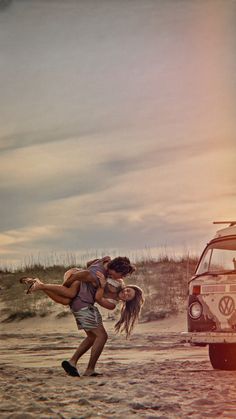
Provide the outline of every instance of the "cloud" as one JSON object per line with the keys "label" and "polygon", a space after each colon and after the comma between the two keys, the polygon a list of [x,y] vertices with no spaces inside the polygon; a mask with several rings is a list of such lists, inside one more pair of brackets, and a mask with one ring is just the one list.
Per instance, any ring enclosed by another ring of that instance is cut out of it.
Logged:
{"label": "cloud", "polygon": [[[0,191],[2,199],[0,225],[1,230],[30,225],[47,223],[50,219],[57,225],[61,225],[66,228],[78,218],[84,226],[94,225],[94,220],[103,225],[109,222],[110,229],[121,215],[131,222],[145,219],[151,214],[169,217],[176,216],[189,206],[189,217],[198,204],[198,196],[201,197],[203,208],[212,200],[226,192],[230,195],[233,190],[233,179],[227,182],[227,188],[220,181],[220,177],[228,171],[227,167],[219,173],[214,170],[216,162],[221,159],[222,151],[219,147],[214,151],[208,146],[182,144],[178,149],[176,145],[159,145],[138,143],[134,150],[126,144],[121,148],[119,142],[112,147],[101,147],[100,136],[82,141],[73,138],[57,143],[33,145],[22,149],[10,150],[2,155],[0,161],[0,175],[3,180]],[[227,161],[232,154],[226,150],[223,155],[223,161]]]}
{"label": "cloud", "polygon": [[[0,18],[0,35],[2,42],[1,78],[2,84],[0,110],[3,122],[0,128],[0,192],[1,198],[0,229],[2,241],[2,253],[16,258],[30,251],[73,250],[95,247],[133,247],[169,245],[178,246],[188,240],[192,242],[205,237],[210,222],[215,218],[233,217],[235,213],[235,124],[233,112],[235,102],[232,85],[235,75],[229,59],[232,54],[229,38],[232,27],[221,6],[214,8],[210,18],[205,6],[193,6],[192,2],[184,8],[178,4],[161,5],[157,2],[138,2],[134,9],[131,1],[124,9],[116,2],[102,2],[99,8],[80,2],[56,2],[16,2]],[[203,29],[196,36],[196,27]],[[38,18],[43,17],[43,27]]]}
{"label": "cloud", "polygon": [[80,130],[67,130],[67,133],[62,127],[58,127],[50,130],[46,130],[23,132],[16,132],[9,134],[5,136],[1,136],[0,141],[0,151],[7,151],[22,148],[28,147],[33,145],[34,146],[41,144],[58,142],[67,140],[76,136],[78,138],[82,137],[82,138],[86,135],[90,134],[90,135],[94,133],[91,129],[90,133],[88,129]]}
{"label": "cloud", "polygon": [[[18,247],[24,245],[28,242],[32,243],[39,240],[43,237],[44,241],[45,240],[52,235],[56,236],[55,235],[55,228],[52,226],[42,225],[44,226],[39,226],[29,227],[18,229],[5,231],[4,233],[0,233],[0,242],[3,249],[9,247],[13,247],[11,248]],[[0,251],[1,253],[1,248]]]}

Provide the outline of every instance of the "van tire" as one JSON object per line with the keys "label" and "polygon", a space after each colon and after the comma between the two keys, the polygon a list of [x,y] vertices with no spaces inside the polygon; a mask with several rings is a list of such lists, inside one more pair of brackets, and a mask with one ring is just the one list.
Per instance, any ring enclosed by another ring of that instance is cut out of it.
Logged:
{"label": "van tire", "polygon": [[209,344],[209,356],[211,364],[214,369],[225,370],[236,370],[236,345],[235,343],[231,344],[218,343],[214,344]]}

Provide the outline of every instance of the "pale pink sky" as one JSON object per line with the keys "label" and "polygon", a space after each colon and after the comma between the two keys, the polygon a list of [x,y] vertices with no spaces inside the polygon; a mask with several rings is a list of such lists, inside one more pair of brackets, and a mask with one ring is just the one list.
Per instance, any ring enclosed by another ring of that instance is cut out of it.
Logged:
{"label": "pale pink sky", "polygon": [[198,252],[216,229],[210,223],[215,219],[236,219],[235,181],[236,121],[235,115],[236,47],[235,3],[230,1],[169,1],[135,0],[123,2],[115,1],[36,1],[18,0],[0,13],[0,81],[1,85],[0,106],[0,175],[1,179],[0,262],[20,262],[26,255],[52,252],[81,252],[91,248],[99,252],[114,249],[121,253],[136,249],[169,247],[175,252],[189,249]]}

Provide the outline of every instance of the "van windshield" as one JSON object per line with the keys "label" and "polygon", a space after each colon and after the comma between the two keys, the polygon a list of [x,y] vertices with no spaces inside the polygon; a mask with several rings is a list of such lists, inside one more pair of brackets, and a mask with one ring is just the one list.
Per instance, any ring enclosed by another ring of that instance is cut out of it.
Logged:
{"label": "van windshield", "polygon": [[227,273],[236,272],[236,237],[235,239],[225,240],[220,240],[208,246],[205,250],[195,275],[200,275],[206,272],[209,273],[223,273],[227,271]]}

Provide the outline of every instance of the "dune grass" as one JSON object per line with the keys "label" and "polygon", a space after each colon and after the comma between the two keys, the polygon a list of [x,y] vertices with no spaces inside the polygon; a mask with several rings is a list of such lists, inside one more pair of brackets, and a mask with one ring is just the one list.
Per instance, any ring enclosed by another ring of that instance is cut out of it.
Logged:
{"label": "dune grass", "polygon": [[[172,313],[176,313],[186,307],[188,282],[195,269],[197,262],[197,258],[193,257],[185,256],[178,258],[170,258],[166,255],[162,255],[157,259],[146,258],[136,262],[137,271],[125,280],[127,284],[135,284],[139,286],[143,289],[145,297],[145,303],[142,312],[142,321],[148,321],[163,318]],[[0,299],[2,308],[0,314],[3,321],[7,321],[20,320],[37,315],[44,316],[55,311],[60,316],[66,315],[67,309],[54,303],[42,293],[37,293],[29,295],[25,293],[24,287],[19,281],[20,277],[25,276],[38,277],[48,283],[57,283],[61,284],[64,272],[72,266],[72,263],[65,265],[56,264],[46,267],[39,263],[32,263],[30,265],[17,269],[13,272],[6,270],[1,270],[0,275]]]}

